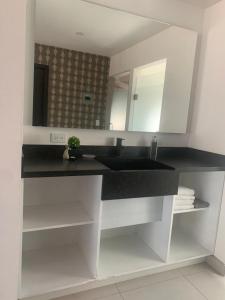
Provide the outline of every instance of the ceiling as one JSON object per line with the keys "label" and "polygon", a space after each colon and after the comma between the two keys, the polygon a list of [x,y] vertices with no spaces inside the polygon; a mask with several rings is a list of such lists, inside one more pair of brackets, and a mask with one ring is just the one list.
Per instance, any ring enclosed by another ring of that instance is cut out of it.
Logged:
{"label": "ceiling", "polygon": [[169,25],[151,20],[151,19],[119,11],[78,0],[36,0],[36,14],[35,41],[42,44],[75,50],[102,55],[111,56],[169,27]]}
{"label": "ceiling", "polygon": [[212,5],[213,5],[218,2],[222,0],[178,0],[180,1],[192,4],[192,5],[203,8],[206,8]]}

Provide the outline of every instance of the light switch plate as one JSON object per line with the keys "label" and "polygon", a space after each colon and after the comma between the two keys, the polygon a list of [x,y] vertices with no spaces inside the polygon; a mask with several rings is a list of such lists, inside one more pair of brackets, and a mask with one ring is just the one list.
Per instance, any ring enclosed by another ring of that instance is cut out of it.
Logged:
{"label": "light switch plate", "polygon": [[66,138],[65,133],[51,133],[50,136],[50,142],[53,144],[65,144],[66,140]]}

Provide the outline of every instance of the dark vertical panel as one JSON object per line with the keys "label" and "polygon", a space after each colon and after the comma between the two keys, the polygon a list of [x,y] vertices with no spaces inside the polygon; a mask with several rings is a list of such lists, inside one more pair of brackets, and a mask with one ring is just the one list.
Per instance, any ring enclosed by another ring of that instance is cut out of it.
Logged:
{"label": "dark vertical panel", "polygon": [[49,67],[46,65],[39,64],[35,64],[34,69],[34,81],[33,102],[33,126],[47,126],[48,104],[48,89],[49,71]]}

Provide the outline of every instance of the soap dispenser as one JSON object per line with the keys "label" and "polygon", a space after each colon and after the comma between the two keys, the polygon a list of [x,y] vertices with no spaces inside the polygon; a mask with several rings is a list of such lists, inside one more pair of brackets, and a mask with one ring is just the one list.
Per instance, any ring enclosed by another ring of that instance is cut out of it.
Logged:
{"label": "soap dispenser", "polygon": [[157,159],[158,145],[157,137],[155,135],[152,139],[151,144],[150,154],[150,158],[151,160],[155,160]]}

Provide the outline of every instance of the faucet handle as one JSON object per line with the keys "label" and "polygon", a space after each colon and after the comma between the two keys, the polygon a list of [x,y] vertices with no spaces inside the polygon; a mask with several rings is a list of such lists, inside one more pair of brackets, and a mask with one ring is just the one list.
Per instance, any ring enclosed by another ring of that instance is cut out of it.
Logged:
{"label": "faucet handle", "polygon": [[126,139],[122,138],[118,138],[117,136],[116,141],[116,145],[118,146],[122,146],[123,139],[124,140]]}

